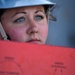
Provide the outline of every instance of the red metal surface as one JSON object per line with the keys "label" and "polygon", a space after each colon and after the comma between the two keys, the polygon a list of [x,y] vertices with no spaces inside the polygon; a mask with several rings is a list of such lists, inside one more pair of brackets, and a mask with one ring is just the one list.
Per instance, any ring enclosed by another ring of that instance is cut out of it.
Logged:
{"label": "red metal surface", "polygon": [[75,49],[73,48],[67,48],[54,46],[40,45],[35,44],[21,43],[5,41],[0,41],[0,75],[75,75]]}

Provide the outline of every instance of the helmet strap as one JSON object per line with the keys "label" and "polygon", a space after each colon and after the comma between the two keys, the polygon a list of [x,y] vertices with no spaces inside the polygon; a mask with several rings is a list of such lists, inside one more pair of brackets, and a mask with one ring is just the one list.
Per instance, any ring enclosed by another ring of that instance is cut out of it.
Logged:
{"label": "helmet strap", "polygon": [[49,24],[50,12],[50,7],[49,9],[48,7],[47,11],[46,15],[47,13],[48,24]]}
{"label": "helmet strap", "polygon": [[3,27],[0,21],[0,31],[1,37],[5,40],[7,40],[7,36]]}

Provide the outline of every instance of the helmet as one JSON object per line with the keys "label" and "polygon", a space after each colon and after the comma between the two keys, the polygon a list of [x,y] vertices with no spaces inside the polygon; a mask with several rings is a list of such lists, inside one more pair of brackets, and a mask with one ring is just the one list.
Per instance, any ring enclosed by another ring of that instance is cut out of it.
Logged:
{"label": "helmet", "polygon": [[[46,10],[50,7],[51,8],[56,4],[52,2],[47,0],[0,0],[0,18],[1,16],[4,12],[6,9],[15,8],[29,6],[33,6],[44,5],[45,6],[45,10]],[[0,21],[0,33],[5,40],[7,39],[7,36],[5,32],[1,23]]]}
{"label": "helmet", "polygon": [[34,0],[36,1],[32,0],[0,0],[0,18],[3,13],[4,13],[5,9],[15,8],[29,6],[33,6],[44,5],[45,6],[45,10],[46,10],[50,7],[51,8],[56,4],[52,2],[47,0]]}
{"label": "helmet", "polygon": [[42,5],[47,5],[51,7],[55,5],[55,3],[50,2],[52,1],[44,0],[0,0],[0,9],[2,9],[15,8],[20,7],[29,6]]}

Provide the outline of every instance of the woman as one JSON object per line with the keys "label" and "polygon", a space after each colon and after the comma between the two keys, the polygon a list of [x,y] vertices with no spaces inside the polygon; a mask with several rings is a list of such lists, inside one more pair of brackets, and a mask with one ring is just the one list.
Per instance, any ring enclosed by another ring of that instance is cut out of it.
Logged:
{"label": "woman", "polygon": [[[35,2],[32,0],[12,0],[12,3],[11,0],[1,0],[0,3],[0,18],[1,24],[5,32],[4,34],[6,33],[6,35],[5,35],[3,35],[4,39],[7,39],[5,38],[6,36],[7,34],[8,39],[12,41],[23,42],[32,43],[41,44],[45,44],[47,38],[48,32],[48,20],[49,10],[52,6],[56,5],[55,4],[49,1],[45,0],[41,1],[43,0],[35,0]],[[2,29],[0,30],[2,33]]]}

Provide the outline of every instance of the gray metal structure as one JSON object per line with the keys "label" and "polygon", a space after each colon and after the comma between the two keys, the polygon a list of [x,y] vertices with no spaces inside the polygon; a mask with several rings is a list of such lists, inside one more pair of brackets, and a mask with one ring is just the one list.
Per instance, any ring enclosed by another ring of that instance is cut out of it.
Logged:
{"label": "gray metal structure", "polygon": [[50,0],[56,3],[56,6],[52,12],[52,13],[54,16],[54,18],[55,16],[57,20],[55,21],[50,21],[49,30],[49,35],[47,40],[47,44],[58,46],[59,46],[74,47],[75,49],[75,0],[64,0],[66,1],[62,0]]}

